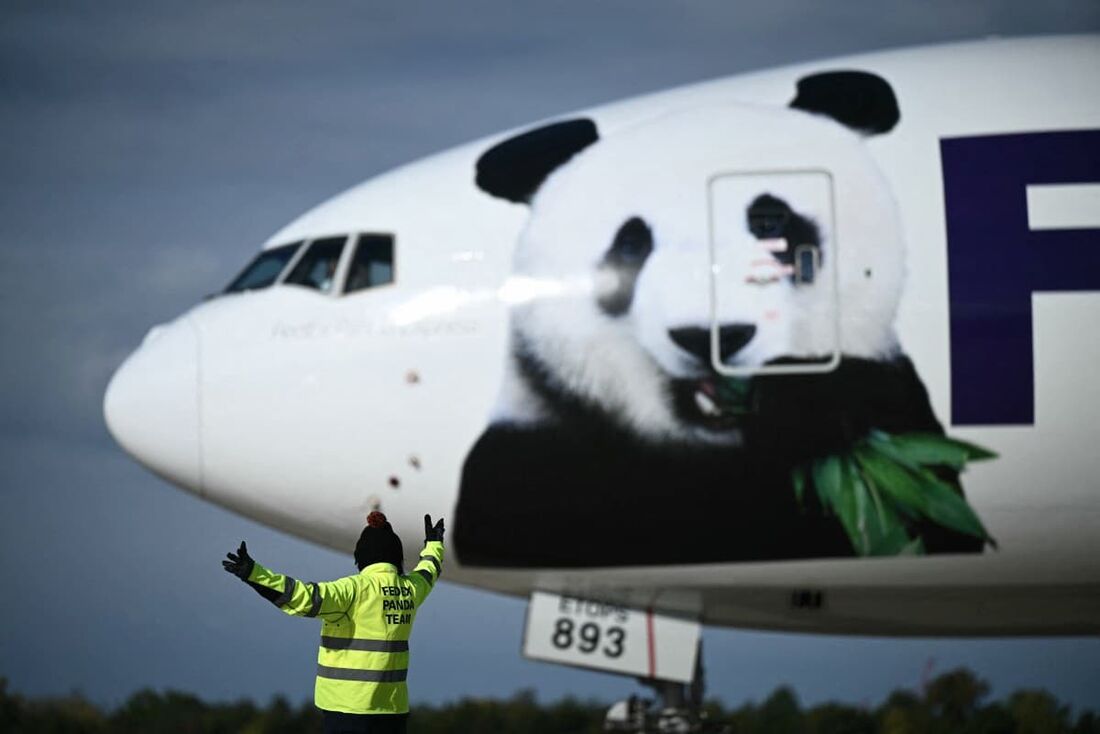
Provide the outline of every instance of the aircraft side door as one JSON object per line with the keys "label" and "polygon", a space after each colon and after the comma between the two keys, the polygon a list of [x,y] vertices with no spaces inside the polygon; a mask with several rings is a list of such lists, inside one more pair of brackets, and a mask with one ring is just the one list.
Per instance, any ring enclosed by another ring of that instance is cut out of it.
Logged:
{"label": "aircraft side door", "polygon": [[[840,362],[840,318],[836,262],[844,255],[835,231],[832,177],[824,170],[723,172],[709,180],[710,252],[710,320],[712,365],[718,373],[732,377],[747,377],[760,374],[824,372],[834,369]],[[723,340],[723,328],[728,335],[731,323],[751,325],[769,357],[799,356],[799,364],[768,364],[766,359],[742,363]],[[810,354],[802,352],[810,344]],[[793,351],[784,354],[785,345]]]}

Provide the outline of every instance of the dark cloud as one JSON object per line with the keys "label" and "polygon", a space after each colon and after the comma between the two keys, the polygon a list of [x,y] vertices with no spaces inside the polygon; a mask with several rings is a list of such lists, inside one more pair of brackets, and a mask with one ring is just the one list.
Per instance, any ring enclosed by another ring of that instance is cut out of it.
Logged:
{"label": "dark cloud", "polygon": [[[1093,0],[962,2],[680,2],[522,3],[477,0],[456,5],[421,2],[389,3],[6,3],[0,33],[0,330],[4,356],[0,364],[0,568],[18,600],[0,610],[0,671],[17,689],[39,694],[81,688],[101,700],[116,700],[141,685],[176,686],[212,696],[309,695],[314,637],[307,627],[274,614],[218,569],[219,554],[246,534],[260,557],[305,576],[330,577],[348,571],[348,559],[281,536],[169,488],[128,461],[106,437],[99,408],[108,375],[148,329],[222,286],[276,228],[327,196],[395,165],[475,137],[592,104],[739,71],[873,49],[985,36],[1097,31],[1100,8]],[[1045,686],[1077,702],[1098,703],[1089,682],[1100,678],[1096,641],[929,642],[857,641],[712,631],[707,634],[713,691],[732,702],[765,693],[781,681],[794,681],[804,698],[875,699],[896,685],[913,683],[929,654],[947,665],[967,662],[993,678],[999,692],[1018,685]],[[509,693],[518,686],[536,686],[546,697],[568,692],[609,696],[632,689],[631,681],[523,662],[517,655],[522,603],[444,585],[418,626],[414,692],[420,699]],[[857,648],[874,674],[838,667]]]}

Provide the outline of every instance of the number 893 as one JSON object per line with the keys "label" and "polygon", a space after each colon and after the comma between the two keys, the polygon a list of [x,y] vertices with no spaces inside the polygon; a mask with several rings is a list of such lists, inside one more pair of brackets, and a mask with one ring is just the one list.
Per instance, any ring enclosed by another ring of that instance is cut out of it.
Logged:
{"label": "number 893", "polygon": [[551,642],[556,648],[564,650],[571,648],[576,642],[576,647],[581,653],[591,654],[599,648],[604,655],[610,658],[617,658],[623,654],[623,644],[625,637],[625,632],[622,628],[615,626],[609,627],[606,632],[605,645],[600,649],[601,627],[593,622],[584,623],[577,629],[574,621],[569,618],[559,618],[556,622]]}

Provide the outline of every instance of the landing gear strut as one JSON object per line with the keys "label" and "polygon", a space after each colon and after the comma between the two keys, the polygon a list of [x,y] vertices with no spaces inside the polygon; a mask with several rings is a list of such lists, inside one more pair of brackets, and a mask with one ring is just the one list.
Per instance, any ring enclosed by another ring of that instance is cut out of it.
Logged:
{"label": "landing gear strut", "polygon": [[697,651],[695,669],[692,682],[686,684],[677,682],[647,678],[638,678],[639,683],[653,690],[657,700],[632,695],[628,700],[618,702],[609,709],[605,719],[604,730],[614,732],[628,732],[632,734],[725,734],[729,728],[719,723],[709,722],[703,709],[705,687],[702,644],[700,639]]}

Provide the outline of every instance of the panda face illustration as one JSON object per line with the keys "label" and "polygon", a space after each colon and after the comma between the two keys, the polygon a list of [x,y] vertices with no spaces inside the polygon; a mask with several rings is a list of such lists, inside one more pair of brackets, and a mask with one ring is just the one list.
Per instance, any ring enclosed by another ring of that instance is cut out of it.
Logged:
{"label": "panda face illustration", "polygon": [[[734,105],[672,113],[601,138],[590,120],[559,123],[519,136],[486,153],[479,162],[478,184],[497,195],[530,204],[531,216],[517,243],[513,273],[526,281],[565,284],[554,296],[529,299],[512,307],[513,366],[495,420],[522,423],[551,419],[561,401],[584,406],[644,439],[736,444],[741,441],[740,422],[718,399],[724,369],[752,373],[778,361],[820,363],[837,353],[870,358],[886,357],[897,348],[892,326],[903,279],[904,251],[893,200],[858,132],[814,110]],[[806,179],[826,181],[825,196],[809,196]],[[517,156],[523,160],[517,170],[500,165]],[[735,183],[722,189],[723,176]]]}
{"label": "panda face illustration", "polygon": [[[669,112],[631,125],[601,132],[589,118],[554,123],[505,139],[478,158],[475,183],[486,193],[529,207],[529,218],[517,237],[509,283],[510,341],[497,406],[463,464],[454,543],[462,564],[491,567],[579,568],[822,558],[903,553],[911,544],[871,547],[868,523],[854,525],[836,508],[837,496],[856,497],[863,453],[888,436],[943,434],[917,370],[898,343],[893,326],[904,280],[903,232],[890,189],[867,150],[865,135],[889,130],[900,117],[888,82],[867,72],[841,71],[804,76],[789,107],[734,104]],[[902,512],[899,532],[926,553],[981,552],[987,538]],[[682,542],[663,543],[669,507],[682,508],[693,529]],[[937,467],[936,477],[961,488],[951,467]],[[568,541],[562,542],[562,518],[567,517]]]}
{"label": "panda face illustration", "polygon": [[[738,442],[737,418],[723,410],[716,396],[722,377],[714,367],[762,368],[779,359],[822,360],[839,348],[850,354],[873,356],[889,353],[894,344],[892,322],[900,289],[903,256],[899,229],[888,194],[858,136],[831,121],[792,111],[733,106],[673,116],[592,144],[550,175],[530,200],[532,216],[517,245],[514,271],[525,278],[580,284],[559,297],[536,299],[513,309],[513,330],[524,360],[555,390],[598,407],[631,430],[648,438]],[[761,177],[762,189],[739,187],[720,202],[722,217],[731,224],[717,233],[707,187],[717,172],[734,170],[805,170],[830,170],[834,187],[865,202],[870,191],[874,211],[867,215],[839,200],[837,220],[848,224],[845,258],[836,257],[832,197],[812,201],[790,176]],[[739,127],[755,131],[742,142],[714,132]],[[718,329],[718,354],[712,354],[711,323]],[[842,316],[841,344],[836,344],[838,312]],[[670,140],[699,141],[693,145],[669,144]],[[836,288],[838,275],[845,288],[843,299]]]}
{"label": "panda face illustration", "polygon": [[[718,387],[724,376],[716,372],[715,361],[726,367],[760,368],[777,358],[792,356],[819,357],[814,344],[798,342],[801,311],[828,307],[828,289],[821,287],[822,246],[819,225],[770,193],[761,193],[744,204],[744,236],[736,242],[714,243],[728,250],[719,269],[700,256],[700,246],[656,247],[654,229],[642,217],[632,216],[620,226],[600,263],[596,303],[606,317],[620,319],[665,375],[667,395],[676,419],[706,439],[733,438],[738,419],[723,406]],[[711,309],[711,287],[728,296]],[[711,314],[717,327],[717,354],[712,341]],[[713,271],[714,283],[707,281]]]}

